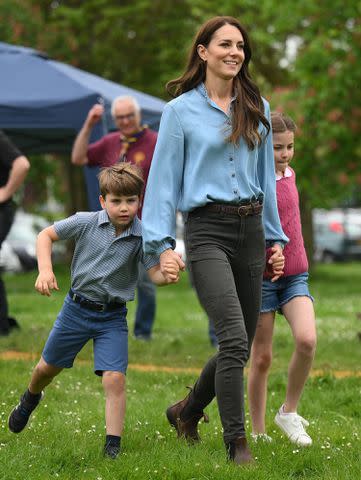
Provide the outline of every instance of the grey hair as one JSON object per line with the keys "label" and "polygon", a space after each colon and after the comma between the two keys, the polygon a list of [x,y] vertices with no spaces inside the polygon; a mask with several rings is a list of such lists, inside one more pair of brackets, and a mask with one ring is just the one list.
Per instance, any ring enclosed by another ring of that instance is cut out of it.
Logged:
{"label": "grey hair", "polygon": [[137,100],[133,97],[129,95],[123,95],[115,98],[112,102],[111,109],[111,113],[114,118],[115,112],[115,107],[117,103],[124,100],[128,100],[132,102],[135,108],[136,112],[140,113],[140,106]]}

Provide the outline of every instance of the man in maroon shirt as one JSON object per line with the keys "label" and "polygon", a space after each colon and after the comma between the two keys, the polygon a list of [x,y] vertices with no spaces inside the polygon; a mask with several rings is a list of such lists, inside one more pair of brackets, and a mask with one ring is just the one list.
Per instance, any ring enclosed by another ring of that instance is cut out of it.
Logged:
{"label": "man in maroon shirt", "polygon": [[[94,125],[101,120],[104,110],[103,106],[99,104],[94,105],[89,112],[83,126],[75,140],[72,152],[72,163],[76,165],[84,165],[106,167],[121,161],[126,161],[136,165],[142,169],[144,179],[146,184],[157,138],[157,133],[142,125],[140,108],[136,99],[130,96],[122,96],[115,99],[112,104],[112,115],[118,131],[107,134],[98,141],[89,145],[89,141]],[[138,303],[134,328],[134,334],[136,338],[150,340],[155,316],[156,302],[155,298],[156,290],[143,267],[139,265],[139,278],[137,287]],[[141,216],[141,209],[137,215]]]}

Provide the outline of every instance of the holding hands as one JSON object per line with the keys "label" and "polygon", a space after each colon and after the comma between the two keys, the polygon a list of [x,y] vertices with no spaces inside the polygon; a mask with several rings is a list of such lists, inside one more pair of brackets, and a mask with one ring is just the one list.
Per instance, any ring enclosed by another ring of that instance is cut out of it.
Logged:
{"label": "holding hands", "polygon": [[179,278],[179,271],[185,271],[185,264],[181,258],[181,255],[171,249],[166,249],[160,256],[160,270],[165,278],[167,283],[174,283],[178,282]]}
{"label": "holding hands", "polygon": [[278,280],[282,276],[284,272],[283,271],[285,260],[282,247],[279,244],[275,244],[267,250],[267,256],[266,271],[268,276],[271,277],[271,281],[274,282]]}

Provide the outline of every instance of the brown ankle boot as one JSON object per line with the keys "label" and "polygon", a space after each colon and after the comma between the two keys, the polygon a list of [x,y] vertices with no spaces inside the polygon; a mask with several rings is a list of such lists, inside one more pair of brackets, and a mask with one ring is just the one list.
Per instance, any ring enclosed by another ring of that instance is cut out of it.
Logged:
{"label": "brown ankle boot", "polygon": [[228,459],[238,465],[246,464],[250,464],[254,461],[251,452],[248,447],[247,441],[245,437],[238,437],[232,441],[227,444]]}
{"label": "brown ankle boot", "polygon": [[185,421],[181,420],[180,415],[182,411],[189,401],[189,399],[191,392],[184,398],[184,399],[169,407],[166,411],[166,415],[169,422],[172,426],[176,429],[178,437],[183,437],[190,443],[192,443],[200,441],[200,437],[198,433],[197,426],[199,421],[203,416],[205,424],[209,422],[209,418],[203,411],[196,413],[186,420]]}

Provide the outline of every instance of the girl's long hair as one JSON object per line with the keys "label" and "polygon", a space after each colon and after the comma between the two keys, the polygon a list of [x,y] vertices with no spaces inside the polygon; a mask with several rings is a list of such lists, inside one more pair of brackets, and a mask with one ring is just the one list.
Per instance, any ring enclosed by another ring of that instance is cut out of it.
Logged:
{"label": "girl's long hair", "polygon": [[283,133],[287,131],[293,132],[294,133],[296,131],[297,127],[292,118],[285,114],[280,112],[271,112],[271,119],[272,129],[273,133]]}
{"label": "girl's long hair", "polygon": [[247,33],[243,26],[234,17],[226,16],[218,16],[209,20],[203,24],[197,33],[190,52],[188,61],[185,72],[180,77],[168,82],[166,86],[167,91],[171,96],[176,97],[196,87],[206,79],[206,65],[199,56],[197,48],[200,44],[207,48],[211,40],[214,33],[223,26],[228,24],[237,28],[243,36],[244,44],[245,59],[239,72],[233,81],[234,92],[236,99],[233,104],[232,119],[232,129],[227,141],[238,145],[241,136],[252,151],[262,140],[261,136],[258,130],[260,121],[269,133],[270,125],[264,114],[264,105],[258,87],[252,80],[248,70],[248,65],[251,59],[251,50],[249,38]]}

